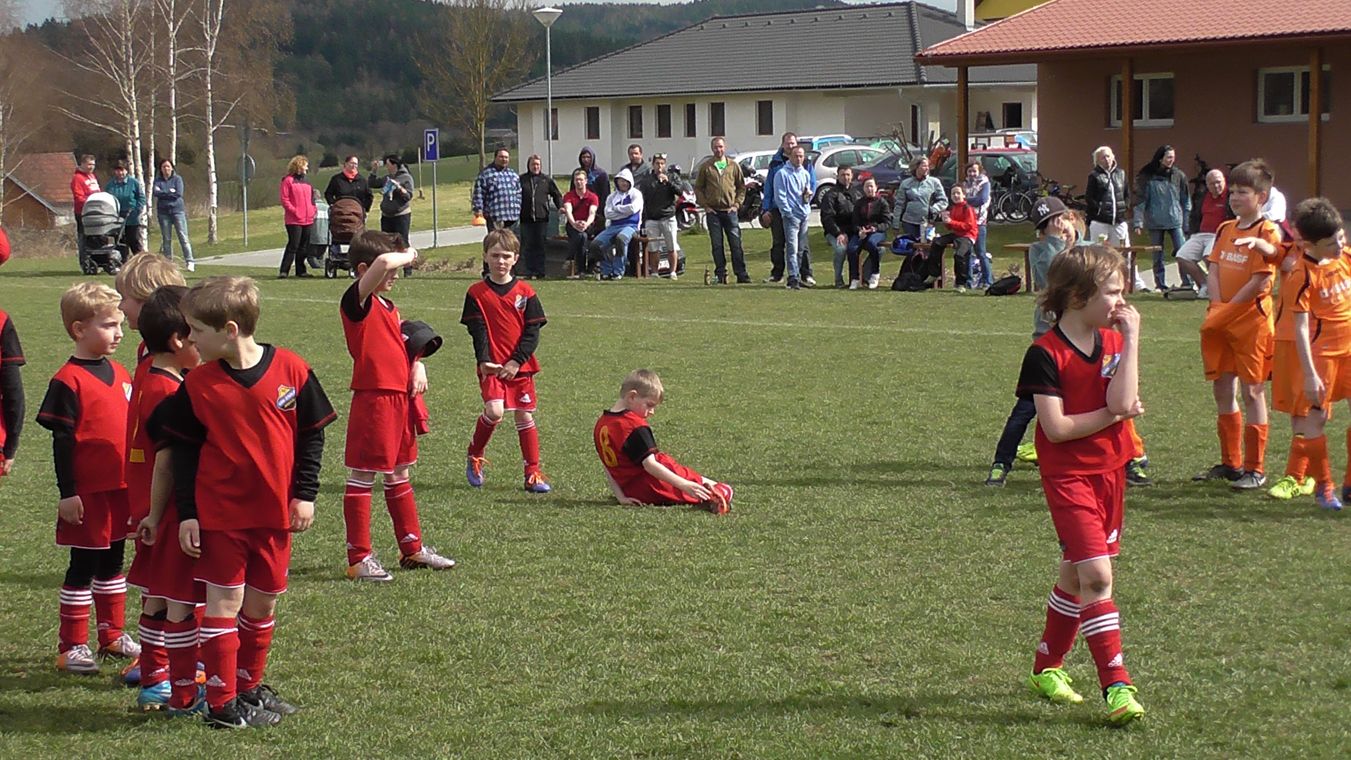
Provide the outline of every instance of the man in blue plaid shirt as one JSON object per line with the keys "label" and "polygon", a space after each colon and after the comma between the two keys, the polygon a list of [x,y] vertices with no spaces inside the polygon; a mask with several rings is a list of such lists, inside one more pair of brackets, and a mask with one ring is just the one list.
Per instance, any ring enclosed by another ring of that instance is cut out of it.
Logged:
{"label": "man in blue plaid shirt", "polygon": [[520,217],[521,201],[521,187],[519,175],[509,166],[510,154],[506,148],[498,148],[492,163],[482,169],[475,181],[471,202],[474,213],[484,215],[488,230],[515,227]]}

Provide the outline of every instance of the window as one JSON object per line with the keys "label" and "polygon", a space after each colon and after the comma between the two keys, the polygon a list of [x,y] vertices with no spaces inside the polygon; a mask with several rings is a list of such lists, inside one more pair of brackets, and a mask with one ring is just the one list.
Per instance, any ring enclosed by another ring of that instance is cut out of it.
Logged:
{"label": "window", "polygon": [[696,117],[696,105],[692,103],[685,104],[685,137],[696,137]]}
{"label": "window", "polygon": [[657,138],[671,138],[671,105],[657,105]]}
{"label": "window", "polygon": [[585,110],[585,132],[587,140],[596,140],[600,139],[600,111],[599,107],[587,107]]}
{"label": "window", "polygon": [[756,135],[772,135],[774,132],[773,119],[773,100],[759,100],[756,105]]}
{"label": "window", "polygon": [[[1135,75],[1131,95],[1131,108],[1134,126],[1172,126],[1174,115],[1174,78],[1172,73]],[[1118,127],[1121,123],[1121,77],[1118,75],[1111,78],[1110,95],[1111,108],[1110,117],[1110,125]]]}
{"label": "window", "polygon": [[628,111],[628,134],[629,138],[643,138],[643,111],[642,106],[629,106]]}
{"label": "window", "polygon": [[1007,102],[1002,104],[1002,126],[1006,129],[1022,129],[1024,125],[1023,122],[1023,106],[1022,102]]}
{"label": "window", "polygon": [[551,109],[550,125],[545,127],[546,131],[550,131],[551,126],[551,135],[545,139],[558,141],[559,124],[558,117],[558,108]]}
{"label": "window", "polygon": [[910,109],[910,135],[912,140],[918,143],[922,141],[924,133],[921,129],[922,112],[921,107],[917,104],[911,104]]}
{"label": "window", "polygon": [[[1307,121],[1310,99],[1310,73],[1308,67],[1261,68],[1258,72],[1258,121],[1264,123],[1298,121]],[[1330,81],[1329,67],[1323,66],[1321,82],[1322,113],[1325,120],[1330,113]]]}
{"label": "window", "polygon": [[721,102],[714,102],[709,104],[709,132],[711,136],[725,136],[725,103]]}

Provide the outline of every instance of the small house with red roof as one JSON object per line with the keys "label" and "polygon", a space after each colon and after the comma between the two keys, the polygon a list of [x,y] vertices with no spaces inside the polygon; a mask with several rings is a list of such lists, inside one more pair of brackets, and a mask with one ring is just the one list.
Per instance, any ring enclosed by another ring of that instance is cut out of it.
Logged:
{"label": "small house with red roof", "polygon": [[[1263,157],[1273,166],[1278,184],[1293,201],[1314,194],[1327,195],[1343,209],[1351,206],[1351,43],[1351,0],[1191,0],[1183,4],[1172,0],[1053,0],[963,35],[929,46],[915,57],[920,64],[957,69],[959,114],[962,110],[970,68],[1017,63],[1036,63],[1039,163],[1043,175],[1082,187],[1097,145],[1113,145],[1120,163],[1132,176],[1164,143],[1175,147],[1183,171],[1192,170],[1195,154],[1217,169],[1252,157]],[[957,146],[965,149],[969,119],[959,117]],[[1124,81],[1129,97],[1121,98]]]}
{"label": "small house with red roof", "polygon": [[70,188],[71,177],[76,167],[73,152],[51,152],[25,155],[16,160],[10,172],[4,175],[3,211],[0,215],[0,223],[7,228],[50,229],[74,223],[73,200]]}

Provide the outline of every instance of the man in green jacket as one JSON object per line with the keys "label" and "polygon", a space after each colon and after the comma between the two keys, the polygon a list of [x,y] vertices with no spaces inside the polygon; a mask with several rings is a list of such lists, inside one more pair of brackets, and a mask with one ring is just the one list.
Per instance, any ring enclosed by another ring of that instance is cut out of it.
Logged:
{"label": "man in green jacket", "polygon": [[727,284],[727,264],[723,240],[724,234],[731,249],[733,270],[738,284],[750,283],[751,279],[746,268],[738,216],[738,210],[745,197],[745,182],[739,164],[727,157],[725,140],[721,137],[714,137],[710,144],[713,155],[700,166],[695,179],[694,188],[697,203],[704,209],[715,268],[715,283]]}

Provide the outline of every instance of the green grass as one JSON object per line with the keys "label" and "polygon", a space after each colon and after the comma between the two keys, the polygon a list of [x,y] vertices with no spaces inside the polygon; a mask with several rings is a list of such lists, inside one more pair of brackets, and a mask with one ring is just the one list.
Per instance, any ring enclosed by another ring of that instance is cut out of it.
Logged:
{"label": "green grass", "polygon": [[[63,555],[51,546],[55,492],[45,431],[28,422],[15,475],[0,486],[6,523],[0,589],[0,754],[10,757],[238,756],[347,757],[1139,757],[1344,757],[1349,746],[1351,525],[1303,500],[1285,504],[1187,481],[1216,458],[1212,400],[1200,370],[1196,339],[1203,306],[1142,296],[1145,434],[1158,486],[1130,492],[1117,586],[1127,658],[1149,716],[1124,732],[1103,728],[1090,657],[1080,642],[1067,666],[1089,701],[1080,707],[1050,707],[1023,692],[1058,554],[1035,471],[1018,468],[1003,491],[981,486],[1031,331],[1031,298],[925,293],[786,291],[767,285],[706,289],[700,280],[537,283],[549,319],[539,353],[543,463],[557,490],[542,499],[521,493],[517,442],[506,425],[491,442],[488,486],[477,492],[463,482],[463,450],[480,404],[459,309],[468,276],[426,276],[400,283],[394,293],[404,315],[427,320],[445,334],[447,346],[429,361],[433,426],[415,475],[426,538],[462,563],[450,574],[403,573],[387,586],[357,586],[342,580],[341,459],[345,420],[330,428],[317,525],[298,538],[268,679],[307,709],[274,730],[229,734],[129,713],[134,694],[101,678],[61,677],[52,668]],[[625,373],[638,365],[661,372],[669,397],[652,422],[664,450],[738,489],[732,515],[612,506],[589,433]],[[261,337],[295,348],[310,360],[343,415],[349,368],[335,310],[342,282],[265,280]],[[0,275],[0,300],[25,339],[30,420],[68,345],[56,315],[59,292],[76,278],[49,261],[17,261]],[[1278,471],[1288,446],[1288,424],[1275,419],[1268,462]],[[395,542],[378,505],[373,528],[378,550],[392,561]],[[747,236],[756,280],[767,272],[763,231]],[[707,237],[685,238],[695,273],[707,262]],[[136,340],[128,338],[118,358],[128,363]]]}

